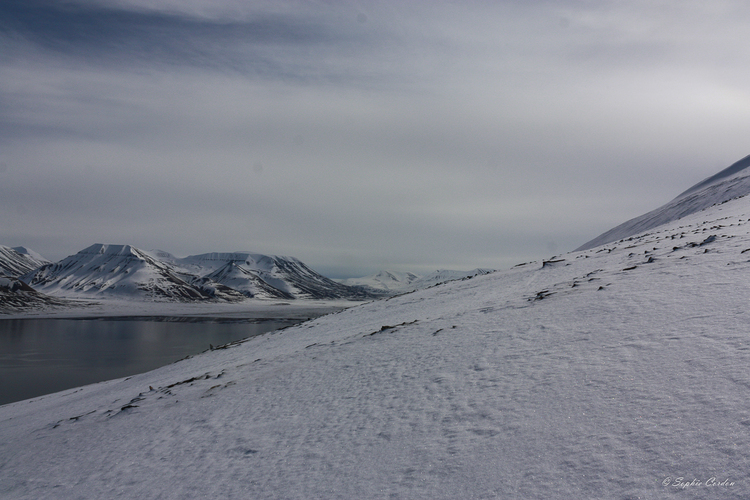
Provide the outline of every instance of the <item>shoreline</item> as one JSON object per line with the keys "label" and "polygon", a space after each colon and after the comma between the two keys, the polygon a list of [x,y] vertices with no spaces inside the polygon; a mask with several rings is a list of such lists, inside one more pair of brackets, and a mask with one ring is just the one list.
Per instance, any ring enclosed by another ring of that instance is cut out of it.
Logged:
{"label": "shoreline", "polygon": [[350,301],[342,300],[332,301],[310,300],[280,301],[246,301],[239,303],[215,303],[148,302],[105,299],[107,300],[88,301],[64,307],[0,314],[0,320],[51,319],[129,321],[139,320],[147,321],[194,322],[219,323],[240,322],[253,323],[283,320],[303,321],[329,314],[360,305],[369,301]]}

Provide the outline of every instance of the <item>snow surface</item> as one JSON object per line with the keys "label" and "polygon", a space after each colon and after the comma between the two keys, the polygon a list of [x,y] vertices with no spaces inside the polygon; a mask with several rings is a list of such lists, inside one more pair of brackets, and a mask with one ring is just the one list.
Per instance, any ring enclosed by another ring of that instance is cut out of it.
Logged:
{"label": "snow surface", "polygon": [[750,282],[750,198],[739,198],[621,242],[358,306],[129,378],[101,383],[0,407],[0,497],[14,499],[104,498],[185,499],[197,498],[310,499],[392,498],[415,499],[630,499],[643,498],[750,499],[750,346],[748,342]]}
{"label": "snow surface", "polygon": [[716,174],[693,186],[665,205],[645,214],[627,221],[604,233],[576,249],[577,251],[589,249],[643,232],[676,220],[709,207],[750,193],[750,160],[748,156]]}

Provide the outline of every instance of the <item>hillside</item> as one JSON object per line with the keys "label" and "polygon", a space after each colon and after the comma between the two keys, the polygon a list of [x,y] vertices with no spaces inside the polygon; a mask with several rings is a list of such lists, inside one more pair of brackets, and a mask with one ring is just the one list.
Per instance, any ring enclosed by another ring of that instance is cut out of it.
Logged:
{"label": "hillside", "polygon": [[748,498],[750,371],[748,296],[750,292],[750,205],[746,196],[711,207],[612,244],[363,305],[207,353],[147,373],[0,407],[0,493],[5,498],[263,498],[525,499]]}
{"label": "hillside", "polygon": [[716,174],[691,187],[663,206],[623,223],[595,238],[576,249],[578,251],[592,248],[619,240],[654,228],[667,223],[674,221],[712,206],[750,193],[750,160],[749,155]]}
{"label": "hillside", "polygon": [[49,296],[38,292],[17,278],[5,276],[0,276],[0,314],[22,313],[34,310],[36,311],[43,310],[84,307],[85,303],[71,301],[64,299]]}

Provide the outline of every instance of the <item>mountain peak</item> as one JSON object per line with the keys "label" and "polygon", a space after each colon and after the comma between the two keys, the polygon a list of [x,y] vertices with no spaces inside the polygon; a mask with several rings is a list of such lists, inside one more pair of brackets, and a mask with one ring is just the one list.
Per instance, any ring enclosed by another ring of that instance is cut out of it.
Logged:
{"label": "mountain peak", "polygon": [[14,247],[12,249],[21,254],[29,257],[39,262],[43,263],[47,263],[50,261],[44,257],[40,254],[26,247],[22,246]]}
{"label": "mountain peak", "polygon": [[118,256],[130,255],[134,254],[134,248],[130,245],[126,245],[106,244],[96,243],[78,252],[79,254],[90,255],[100,254]]}
{"label": "mountain peak", "polygon": [[0,245],[0,274],[12,277],[18,277],[49,262],[37,253],[22,247],[18,247],[12,248]]}

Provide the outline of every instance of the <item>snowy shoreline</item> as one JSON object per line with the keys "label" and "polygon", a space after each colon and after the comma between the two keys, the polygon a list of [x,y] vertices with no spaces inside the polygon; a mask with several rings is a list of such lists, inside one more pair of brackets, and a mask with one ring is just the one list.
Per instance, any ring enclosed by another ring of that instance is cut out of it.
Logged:
{"label": "snowy shoreline", "polygon": [[237,321],[248,322],[278,320],[304,320],[328,314],[361,304],[363,302],[342,300],[333,301],[313,300],[279,301],[252,300],[236,303],[204,302],[200,303],[152,302],[129,300],[99,300],[93,301],[83,301],[71,307],[50,308],[43,310],[4,314],[0,314],[0,320],[35,319],[124,320],[174,321],[186,322]]}

